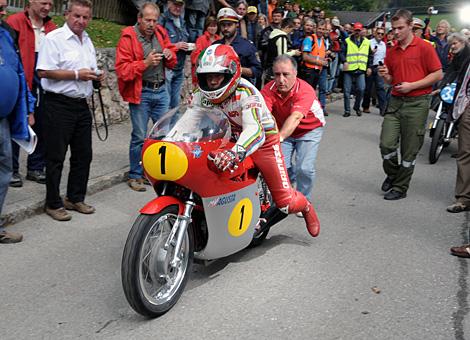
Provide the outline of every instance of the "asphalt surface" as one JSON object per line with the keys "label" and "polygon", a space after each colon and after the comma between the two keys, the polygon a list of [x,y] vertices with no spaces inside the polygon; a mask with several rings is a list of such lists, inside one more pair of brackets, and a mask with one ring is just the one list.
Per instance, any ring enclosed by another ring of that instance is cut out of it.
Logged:
{"label": "asphalt surface", "polygon": [[455,160],[449,156],[456,150],[455,142],[442,156],[436,165],[428,165],[427,158],[430,139],[426,137],[407,198],[393,202],[385,201],[379,187],[384,178],[378,146],[381,118],[376,112],[357,117],[342,118],[342,102],[330,104],[330,114],[317,161],[317,182],[314,193],[314,202],[322,224],[322,233],[314,240],[307,233],[302,219],[291,216],[273,229],[263,245],[217,261],[206,267],[196,265],[181,299],[171,311],[158,319],[148,320],[136,314],[128,305],[121,288],[120,261],[127,234],[141,206],[154,197],[151,192],[135,193],[122,183],[86,199],[97,208],[96,214],[89,216],[73,213],[73,220],[66,223],[54,222],[44,213],[9,227],[23,233],[25,238],[21,244],[0,246],[1,339],[72,339],[79,338],[140,339],[459,339],[470,338],[468,295],[468,261],[449,255],[449,247],[468,242],[469,214],[448,214],[444,208],[452,202],[456,171]]}

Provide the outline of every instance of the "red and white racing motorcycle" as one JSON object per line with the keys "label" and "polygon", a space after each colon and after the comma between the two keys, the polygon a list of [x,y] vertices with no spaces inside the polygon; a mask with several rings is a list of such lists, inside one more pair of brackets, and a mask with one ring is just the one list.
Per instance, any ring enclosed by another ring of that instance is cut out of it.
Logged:
{"label": "red and white racing motorcycle", "polygon": [[128,236],[122,259],[122,283],[127,300],[135,311],[145,316],[152,317],[160,316],[173,307],[183,292],[190,273],[193,260],[211,260],[228,256],[249,246],[260,244],[266,237],[271,226],[285,217],[275,206],[270,207],[270,195],[263,180],[250,157],[246,158],[233,173],[217,173],[211,170],[208,164],[208,153],[218,149],[231,147],[231,135],[230,124],[222,111],[190,107],[182,114],[175,114],[182,109],[173,109],[155,124],[144,143],[142,161],[145,174],[155,189],[158,196],[143,207]]}

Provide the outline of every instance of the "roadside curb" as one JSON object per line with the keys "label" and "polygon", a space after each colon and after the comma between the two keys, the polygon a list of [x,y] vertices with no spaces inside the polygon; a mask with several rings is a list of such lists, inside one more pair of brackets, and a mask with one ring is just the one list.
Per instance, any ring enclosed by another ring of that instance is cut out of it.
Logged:
{"label": "roadside curb", "polygon": [[[94,178],[89,180],[87,191],[87,196],[93,195],[118,184],[126,181],[129,174],[128,167],[122,168],[124,169],[117,170],[105,175]],[[16,204],[17,208],[10,212],[3,215],[2,216],[5,226],[7,226],[20,222],[33,216],[44,213],[45,198],[41,200],[29,203],[25,205]]]}

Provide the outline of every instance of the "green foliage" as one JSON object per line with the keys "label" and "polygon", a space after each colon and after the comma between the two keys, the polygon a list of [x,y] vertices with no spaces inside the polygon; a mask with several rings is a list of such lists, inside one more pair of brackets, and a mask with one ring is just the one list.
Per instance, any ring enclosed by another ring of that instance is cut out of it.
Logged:
{"label": "green foliage", "polygon": [[[431,26],[434,31],[439,21],[444,19],[448,21],[451,25],[455,29],[459,30],[465,26],[460,22],[460,21],[457,13],[445,13],[441,14],[433,15],[431,17]],[[416,17],[418,17],[424,20],[426,16],[425,14],[421,15],[417,14]]]}
{"label": "green foliage", "polygon": [[377,0],[357,0],[353,1],[349,0],[318,0],[313,2],[312,0],[301,0],[300,2],[304,8],[309,9],[317,6],[323,9],[328,12],[329,11],[375,11],[379,9],[384,5],[383,1]]}
{"label": "green foliage", "polygon": [[[95,48],[116,47],[118,41],[121,33],[121,29],[125,26],[101,19],[93,19],[89,24],[86,30],[90,36],[94,44]],[[66,19],[62,16],[54,16],[53,20],[58,26],[62,26]]]}

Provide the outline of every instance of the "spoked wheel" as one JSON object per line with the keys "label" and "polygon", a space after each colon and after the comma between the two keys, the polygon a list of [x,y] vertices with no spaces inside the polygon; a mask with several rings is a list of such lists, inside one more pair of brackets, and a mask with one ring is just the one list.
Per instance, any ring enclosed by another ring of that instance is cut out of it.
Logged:
{"label": "spoked wheel", "polygon": [[445,121],[441,119],[442,120],[439,120],[437,124],[433,135],[431,144],[429,152],[429,160],[430,164],[434,164],[437,162],[444,147],[444,141],[446,133],[446,126]]}
{"label": "spoked wheel", "polygon": [[123,253],[121,274],[123,287],[127,300],[133,309],[140,314],[149,317],[157,317],[165,313],[175,305],[182,293],[188,279],[193,259],[193,240],[191,228],[187,229],[177,260],[173,264],[176,240],[176,235],[170,241],[171,231],[177,219],[178,211],[177,206],[169,206],[159,213],[154,215],[141,215],[134,224],[129,234]]}

